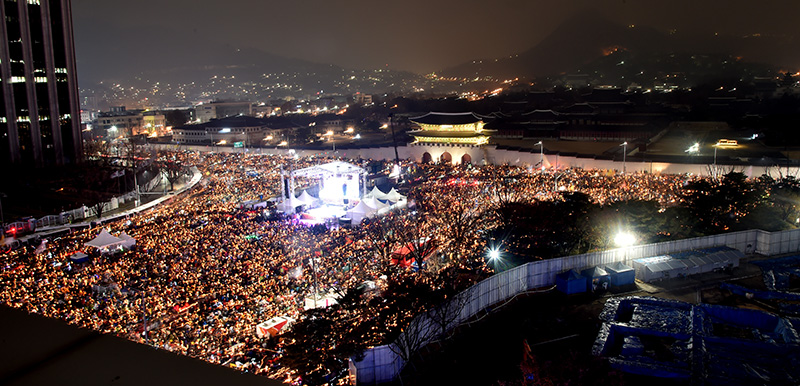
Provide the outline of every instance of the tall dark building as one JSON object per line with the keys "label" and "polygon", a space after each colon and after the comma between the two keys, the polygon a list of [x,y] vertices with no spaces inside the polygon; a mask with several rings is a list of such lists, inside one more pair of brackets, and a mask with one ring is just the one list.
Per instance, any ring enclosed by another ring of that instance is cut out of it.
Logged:
{"label": "tall dark building", "polygon": [[0,166],[11,164],[21,166],[39,167],[78,162],[81,158],[82,148],[79,107],[70,0],[0,0],[3,4],[0,8],[0,109]]}

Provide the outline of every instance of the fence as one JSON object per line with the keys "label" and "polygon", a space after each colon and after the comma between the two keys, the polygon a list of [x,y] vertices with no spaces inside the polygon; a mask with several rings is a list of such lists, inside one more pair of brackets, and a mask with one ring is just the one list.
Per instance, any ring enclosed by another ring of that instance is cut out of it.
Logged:
{"label": "fence", "polygon": [[[608,264],[619,261],[630,265],[633,259],[656,256],[695,249],[724,245],[741,251],[746,254],[757,253],[769,256],[800,251],[800,229],[778,232],[752,230],[680,240],[621,248],[528,263],[497,274],[478,283],[463,292],[451,302],[461,302],[456,306],[442,306],[460,312],[448,322],[447,329],[451,329],[475,317],[479,312],[519,294],[535,289],[554,285],[556,274],[573,268],[579,270],[598,265]],[[396,380],[406,363],[396,352],[408,352],[408,342],[418,342],[415,348],[420,348],[437,337],[438,324],[430,318],[436,311],[418,315],[411,323],[417,328],[408,328],[403,334],[417,334],[412,339],[402,335],[392,344],[374,347],[366,351],[362,361],[350,360],[351,378],[361,385],[391,382]]]}
{"label": "fence", "polygon": [[[90,218],[96,215],[95,208],[83,206],[82,207],[61,212],[57,215],[48,215],[36,220],[36,229],[51,226],[55,226],[68,224],[74,221]],[[137,199],[138,195],[134,190],[125,194],[111,198],[110,200],[104,203],[104,212],[116,209],[123,204]],[[140,186],[140,190],[146,192],[151,191],[162,182],[163,176],[161,173],[155,173],[155,175],[145,183]]]}

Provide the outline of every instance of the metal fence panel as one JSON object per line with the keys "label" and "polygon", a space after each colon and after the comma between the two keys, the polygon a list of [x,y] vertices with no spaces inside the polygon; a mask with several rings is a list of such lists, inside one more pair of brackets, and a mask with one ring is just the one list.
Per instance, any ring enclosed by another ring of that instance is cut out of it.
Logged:
{"label": "metal fence panel", "polygon": [[[463,292],[460,296],[465,296],[467,300],[457,319],[459,323],[463,323],[489,307],[525,291],[554,285],[556,274],[571,269],[581,270],[592,266],[609,264],[618,261],[631,265],[633,260],[640,258],[664,255],[671,253],[723,245],[731,247],[746,253],[759,253],[767,255],[800,251],[800,229],[768,233],[760,230],[753,230],[652,244],[628,247],[533,262],[499,273],[476,284]],[[358,384],[394,381],[401,370],[404,364],[387,346],[380,346],[367,351],[379,351],[380,353],[365,357],[364,361],[356,363]],[[428,318],[427,313],[417,318]],[[429,323],[431,321],[420,319],[420,322]]]}

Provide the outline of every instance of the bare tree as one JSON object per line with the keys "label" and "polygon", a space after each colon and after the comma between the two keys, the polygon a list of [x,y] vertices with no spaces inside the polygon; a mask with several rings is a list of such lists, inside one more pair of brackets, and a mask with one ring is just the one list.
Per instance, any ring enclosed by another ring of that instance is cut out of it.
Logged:
{"label": "bare tree", "polygon": [[407,363],[411,362],[411,357],[420,349],[430,342],[435,335],[435,329],[429,318],[420,315],[419,317],[415,318],[408,323],[407,327],[402,330],[393,343],[389,345],[390,350],[396,354]]}
{"label": "bare tree", "polygon": [[469,297],[467,293],[455,293],[447,294],[441,298],[441,302],[429,311],[427,315],[436,329],[435,335],[440,339],[444,339],[448,338],[454,329],[461,313],[466,305],[469,301]]}
{"label": "bare tree", "polygon": [[475,249],[481,249],[480,245],[483,243],[482,231],[493,226],[493,220],[491,211],[487,211],[488,204],[477,186],[467,185],[453,185],[448,190],[448,194],[443,195],[433,191],[423,192],[418,200],[421,204],[420,209],[428,220],[427,225],[430,230],[435,228],[436,232],[429,232],[438,236],[435,241],[445,261],[441,268],[454,264],[463,267],[470,266],[471,262],[464,260],[472,256]]}

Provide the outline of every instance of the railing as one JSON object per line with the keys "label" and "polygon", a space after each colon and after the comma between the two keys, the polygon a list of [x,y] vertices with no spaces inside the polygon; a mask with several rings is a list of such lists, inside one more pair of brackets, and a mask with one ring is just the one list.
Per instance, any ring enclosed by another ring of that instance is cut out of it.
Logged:
{"label": "railing", "polygon": [[[459,294],[452,302],[459,302],[458,306],[450,308],[459,310],[459,315],[453,319],[446,329],[450,330],[476,316],[479,312],[519,294],[535,289],[554,285],[556,274],[571,269],[578,270],[619,261],[629,264],[635,259],[662,255],[682,251],[724,245],[737,249],[746,254],[757,253],[769,256],[800,251],[800,229],[778,232],[769,232],[758,230],[752,230],[680,240],[601,251],[528,263],[497,274],[478,283]],[[350,360],[351,377],[360,385],[385,383],[395,381],[405,365],[404,361],[396,352],[404,348],[401,342],[414,340],[401,336],[393,343],[372,348],[366,351],[362,361]],[[417,335],[420,348],[437,337],[439,327],[430,317],[431,313],[418,315],[411,323],[414,327],[405,330]]]}
{"label": "railing", "polygon": [[[48,215],[36,220],[36,225],[37,229],[50,226],[56,226],[69,224],[75,221],[82,220],[96,216],[95,208],[83,206],[82,207],[61,212],[57,215]],[[137,199],[138,195],[134,190],[125,194],[111,198],[110,200],[104,203],[104,212],[117,209],[123,204]],[[147,192],[151,191],[162,182],[164,176],[160,173],[156,173],[156,175],[140,186],[141,191]]]}

